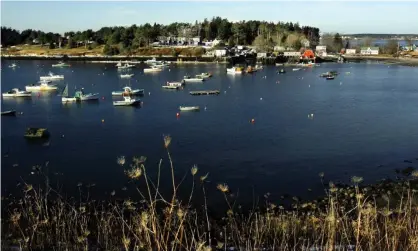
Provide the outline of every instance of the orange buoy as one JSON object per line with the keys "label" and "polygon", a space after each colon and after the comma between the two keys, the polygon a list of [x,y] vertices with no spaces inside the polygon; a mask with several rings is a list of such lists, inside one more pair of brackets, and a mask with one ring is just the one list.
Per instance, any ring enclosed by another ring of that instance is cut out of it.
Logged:
{"label": "orange buoy", "polygon": [[255,118],[251,119],[251,123],[255,123],[255,119],[253,119]]}
{"label": "orange buoy", "polygon": [[106,99],[104,98],[106,97],[102,96],[102,100]]}
{"label": "orange buoy", "polygon": [[100,121],[103,123],[106,121],[103,119]]}
{"label": "orange buoy", "polygon": [[180,115],[180,113],[177,112],[176,115],[178,118]]}

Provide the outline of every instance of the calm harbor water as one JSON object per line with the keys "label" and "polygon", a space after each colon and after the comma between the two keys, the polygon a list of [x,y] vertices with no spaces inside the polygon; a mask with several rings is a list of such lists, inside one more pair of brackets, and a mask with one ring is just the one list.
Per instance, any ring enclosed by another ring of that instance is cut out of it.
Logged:
{"label": "calm harbor water", "polygon": [[[96,190],[104,194],[115,189],[119,195],[123,186],[127,186],[128,181],[115,159],[122,154],[129,160],[134,156],[147,156],[147,170],[155,175],[160,158],[164,158],[162,169],[169,171],[162,135],[172,135],[171,152],[179,179],[197,163],[200,176],[209,172],[208,185],[215,193],[217,183],[227,183],[234,192],[239,191],[239,196],[251,200],[254,193],[261,196],[268,191],[274,199],[285,193],[306,197],[324,193],[317,173],[323,172],[328,180],[349,182],[351,176],[362,176],[366,182],[372,183],[386,177],[395,177],[394,169],[416,165],[418,156],[418,68],[371,63],[325,64],[315,68],[295,71],[288,67],[286,74],[277,75],[277,67],[269,66],[253,75],[231,76],[225,73],[225,65],[193,65],[175,66],[156,74],[142,74],[143,64],[130,71],[135,74],[131,80],[119,79],[115,65],[72,62],[70,68],[56,69],[51,67],[52,61],[17,61],[18,69],[7,68],[11,61],[2,61],[1,88],[3,92],[15,87],[23,89],[25,85],[38,82],[39,77],[51,71],[65,75],[65,80],[56,83],[62,88],[68,83],[71,94],[77,88],[84,87],[87,92],[98,92],[102,98],[96,103],[69,104],[63,105],[57,93],[34,95],[32,99],[2,98],[0,109],[24,112],[16,117],[1,117],[1,160],[2,192],[12,191],[22,179],[31,180],[32,165],[41,165],[48,161],[48,171],[51,175],[62,173],[60,180],[68,187],[75,187],[78,182],[96,184]],[[142,107],[113,107],[111,93],[126,85],[145,89]],[[212,72],[214,76],[203,84],[189,84],[179,91],[162,90],[161,86],[167,81],[181,80],[185,74],[196,74],[201,72]],[[26,127],[47,127],[50,132],[49,146],[29,142],[22,137]],[[190,96],[188,91],[219,88],[220,96]],[[197,105],[202,108],[200,112],[181,113],[180,117],[176,117],[179,105]],[[317,75],[330,70],[337,70],[340,74],[335,80],[327,81]],[[163,178],[163,186],[170,187],[169,179]],[[184,184],[191,184],[189,177]],[[413,163],[404,163],[407,158]],[[314,114],[313,118],[308,118],[308,114]],[[248,122],[254,118],[255,124]]]}

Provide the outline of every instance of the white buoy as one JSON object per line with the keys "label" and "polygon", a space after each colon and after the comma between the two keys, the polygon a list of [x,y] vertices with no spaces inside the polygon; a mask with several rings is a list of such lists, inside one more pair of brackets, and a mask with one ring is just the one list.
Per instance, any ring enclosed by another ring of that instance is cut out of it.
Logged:
{"label": "white buoy", "polygon": [[310,84],[308,87],[310,88]]}
{"label": "white buoy", "polygon": [[207,107],[205,106],[204,110],[207,110]]}
{"label": "white buoy", "polygon": [[260,100],[263,100],[263,98],[260,98]]}
{"label": "white buoy", "polygon": [[149,97],[151,95],[150,91],[149,93]]}

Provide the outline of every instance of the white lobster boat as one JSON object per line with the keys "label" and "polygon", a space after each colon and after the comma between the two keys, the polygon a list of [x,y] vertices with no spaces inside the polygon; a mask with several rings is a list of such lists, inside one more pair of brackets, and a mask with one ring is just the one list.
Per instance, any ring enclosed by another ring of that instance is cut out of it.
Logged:
{"label": "white lobster boat", "polygon": [[25,86],[26,91],[51,91],[56,90],[59,88],[55,85],[50,85],[51,81],[41,81],[39,83],[41,84],[37,85],[33,84],[31,85]]}
{"label": "white lobster boat", "polygon": [[85,94],[83,90],[84,89],[83,87],[80,91],[76,91],[74,97],[69,97],[68,92],[68,86],[67,84],[62,94],[62,101],[63,103],[72,102],[87,101],[98,100],[99,98],[99,93],[95,93],[93,94],[91,93]]}
{"label": "white lobster boat", "polygon": [[242,74],[243,72],[243,70],[241,68],[237,67],[233,67],[231,68],[227,68],[226,72],[229,74]]}
{"label": "white lobster boat", "polygon": [[115,106],[134,106],[139,104],[140,103],[140,99],[136,99],[129,97],[131,96],[126,96],[125,95],[124,100],[118,101],[114,101],[113,104]]}
{"label": "white lobster boat", "polygon": [[154,66],[149,67],[151,68],[144,68],[144,73],[154,72],[158,72],[162,71],[162,68]]}
{"label": "white lobster boat", "polygon": [[198,82],[203,82],[205,79],[201,77],[194,77],[194,78],[190,76],[186,75],[183,80],[185,83]]}
{"label": "white lobster boat", "polygon": [[125,63],[125,65],[122,65],[122,62],[119,62],[116,66],[118,69],[119,70],[129,69],[134,67],[134,65],[130,65],[129,63]]}
{"label": "white lobster boat", "polygon": [[40,79],[41,81],[45,81],[46,79],[46,81],[50,80],[52,81],[56,80],[60,80],[64,79],[64,75],[56,75],[51,72],[48,72],[50,73],[46,76],[41,76]]}
{"label": "white lobster boat", "polygon": [[134,74],[122,74],[121,73],[120,78],[130,78],[134,76]]}
{"label": "white lobster boat", "polygon": [[121,91],[116,91],[112,92],[112,96],[124,96],[139,95],[143,95],[144,93],[144,89],[137,89],[133,90],[129,87],[127,86],[123,88],[125,90]]}
{"label": "white lobster boat", "polygon": [[13,89],[7,92],[3,93],[2,94],[3,97],[30,97],[32,96],[31,92],[26,91],[22,91],[17,88],[13,88]]}
{"label": "white lobster boat", "polygon": [[200,109],[200,107],[198,106],[181,106],[179,107],[180,111],[199,111]]}

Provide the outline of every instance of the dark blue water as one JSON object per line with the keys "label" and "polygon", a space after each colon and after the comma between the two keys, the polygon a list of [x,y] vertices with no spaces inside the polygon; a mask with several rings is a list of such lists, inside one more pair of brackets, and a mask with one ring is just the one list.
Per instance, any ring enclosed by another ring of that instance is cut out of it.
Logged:
{"label": "dark blue water", "polygon": [[[270,66],[254,75],[226,76],[224,65],[198,65],[176,66],[157,74],[143,74],[141,65],[132,71],[135,75],[130,83],[133,88],[144,88],[143,107],[113,107],[111,93],[129,84],[129,80],[121,80],[113,64],[72,63],[72,67],[64,69],[51,69],[52,61],[18,61],[18,68],[14,70],[7,67],[10,61],[2,61],[1,82],[2,92],[15,87],[23,88],[51,70],[55,73],[65,75],[65,80],[57,83],[63,88],[67,82],[71,93],[77,88],[84,87],[87,92],[98,92],[103,99],[96,103],[88,103],[63,105],[57,93],[34,96],[31,100],[17,99],[2,99],[2,111],[12,109],[24,113],[16,117],[1,117],[2,143],[2,191],[9,191],[22,179],[31,179],[32,166],[49,161],[49,173],[63,173],[60,179],[68,187],[75,187],[78,182],[95,184],[98,191],[119,191],[128,181],[115,159],[122,154],[129,159],[135,156],[147,156],[147,170],[155,175],[160,158],[164,158],[162,170],[168,174],[167,156],[163,147],[163,135],[170,134],[173,140],[170,147],[179,181],[195,163],[199,168],[199,176],[209,172],[208,185],[213,191],[218,183],[226,183],[241,197],[252,200],[253,192],[259,196],[269,191],[274,198],[286,193],[307,197],[323,193],[318,173],[323,172],[328,180],[348,182],[353,175],[364,177],[365,182],[372,183],[386,177],[394,177],[394,169],[415,165],[418,153],[418,68],[378,64],[323,64],[319,67],[293,72],[290,67],[285,75],[276,75],[277,68]],[[211,71],[215,76],[203,84],[188,84],[183,91],[163,91],[160,86],[167,81],[179,80],[187,73],[194,74]],[[51,133],[50,146],[28,142],[23,136],[26,127],[47,127]],[[220,96],[190,96],[188,91],[202,89],[220,89]],[[179,105],[198,105],[203,109],[199,112],[183,113],[178,119],[176,115]],[[318,77],[319,73],[335,69],[341,73],[335,80],[328,81]],[[169,179],[163,178],[162,186],[170,187]],[[403,163],[405,159],[415,160],[413,164]],[[313,119],[308,118],[308,114],[314,114]],[[248,123],[254,117],[255,124]],[[184,183],[190,184],[190,176]],[[311,193],[307,193],[308,188],[314,189]]]}

